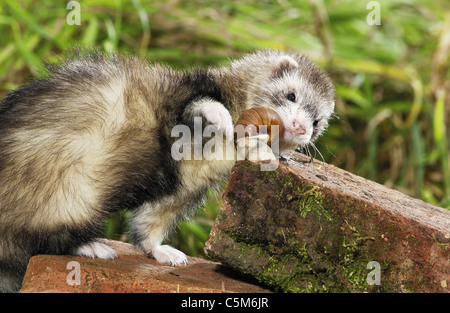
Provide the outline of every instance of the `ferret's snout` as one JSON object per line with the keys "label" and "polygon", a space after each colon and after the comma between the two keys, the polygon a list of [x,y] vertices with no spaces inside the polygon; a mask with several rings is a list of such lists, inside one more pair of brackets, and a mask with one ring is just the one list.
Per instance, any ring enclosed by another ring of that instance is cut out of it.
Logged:
{"label": "ferret's snout", "polygon": [[298,121],[294,119],[291,124],[290,131],[297,136],[306,134],[306,129],[304,125]]}

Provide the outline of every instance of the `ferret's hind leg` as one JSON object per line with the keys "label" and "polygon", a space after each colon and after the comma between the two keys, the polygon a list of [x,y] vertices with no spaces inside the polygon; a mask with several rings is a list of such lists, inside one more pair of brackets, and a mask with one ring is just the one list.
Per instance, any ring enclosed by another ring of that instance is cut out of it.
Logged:
{"label": "ferret's hind leg", "polygon": [[26,271],[28,262],[32,255],[30,252],[31,249],[27,242],[23,242],[20,237],[14,238],[16,234],[5,234],[0,232],[0,293],[4,293],[19,292],[21,288],[23,279]]}
{"label": "ferret's hind leg", "polygon": [[118,257],[117,252],[113,249],[107,245],[98,241],[93,241],[88,243],[87,243],[76,248],[72,251],[73,255],[83,256],[91,258],[98,258],[108,260],[114,259]]}
{"label": "ferret's hind leg", "polygon": [[169,264],[174,266],[187,263],[187,258],[184,253],[168,245],[161,244],[167,234],[176,222],[179,213],[176,207],[167,204],[162,201],[161,202],[152,204],[146,203],[134,212],[131,221],[130,237],[135,245],[146,253],[150,254],[160,263],[165,264]]}
{"label": "ferret's hind leg", "polygon": [[0,268],[0,293],[15,293],[20,291],[22,279],[23,279],[23,273],[16,273],[10,270]]}

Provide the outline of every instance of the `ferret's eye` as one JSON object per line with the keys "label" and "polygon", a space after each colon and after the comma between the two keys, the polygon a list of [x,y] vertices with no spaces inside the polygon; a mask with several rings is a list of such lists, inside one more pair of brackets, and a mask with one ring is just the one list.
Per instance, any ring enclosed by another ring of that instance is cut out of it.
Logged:
{"label": "ferret's eye", "polygon": [[286,95],[286,99],[292,102],[295,102],[296,98],[296,97],[295,93],[289,93]]}
{"label": "ferret's eye", "polygon": [[316,120],[313,122],[313,126],[316,127],[318,125],[319,121],[320,120]]}

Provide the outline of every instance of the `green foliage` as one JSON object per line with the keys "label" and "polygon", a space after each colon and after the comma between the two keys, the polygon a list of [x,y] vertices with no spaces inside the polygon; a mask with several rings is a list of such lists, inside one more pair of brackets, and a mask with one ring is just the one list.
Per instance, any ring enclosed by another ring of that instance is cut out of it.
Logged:
{"label": "green foliage", "polygon": [[[245,1],[201,0],[181,1],[103,0],[81,1],[81,25],[69,25],[65,19],[70,10],[66,9],[67,1],[1,0],[0,8],[0,97],[38,75],[44,61],[54,62],[65,50],[75,46],[95,46],[104,50],[138,54],[152,61],[163,62],[179,68],[226,64],[228,59],[252,50],[269,48],[302,51],[329,72],[336,86],[336,116],[326,134],[317,145],[325,161],[437,205],[450,208],[449,130],[450,100],[448,64],[450,27],[449,3],[445,0],[379,0],[382,25],[369,25],[366,20],[368,14],[367,1],[351,0],[281,1],[257,0]],[[193,219],[199,222],[180,225],[179,236],[171,240],[190,254],[200,254],[201,245],[207,236],[218,205],[215,201],[207,203],[207,210]],[[127,214],[118,214],[108,228],[108,236],[113,237],[123,231],[122,220],[126,220]]]}

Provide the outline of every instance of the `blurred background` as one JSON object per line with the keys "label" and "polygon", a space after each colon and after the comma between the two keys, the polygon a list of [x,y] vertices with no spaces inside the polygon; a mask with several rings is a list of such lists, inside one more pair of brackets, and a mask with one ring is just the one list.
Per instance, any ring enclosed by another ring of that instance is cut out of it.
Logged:
{"label": "blurred background", "polygon": [[[124,0],[108,1],[0,0],[0,97],[30,80],[40,75],[43,62],[56,62],[66,49],[76,46],[96,47],[103,50],[130,53],[179,68],[189,68],[194,66],[227,65],[230,59],[250,51],[268,48],[303,52],[330,74],[337,88],[336,115],[327,132],[316,145],[323,156],[317,154],[316,158],[438,206],[450,209],[450,136],[449,132],[450,106],[449,62],[450,44],[450,3],[446,0],[387,0],[373,1],[351,0],[280,0],[276,1],[262,0],[240,1],[173,0],[165,1]],[[221,202],[221,195],[211,191],[206,205],[191,221],[181,224],[169,239],[170,243],[190,255],[202,256],[202,250]],[[127,241],[126,233],[128,210],[112,215],[105,226],[105,237]]]}

